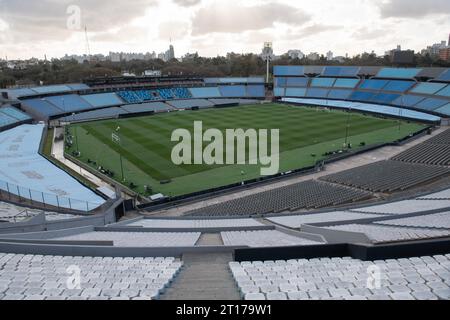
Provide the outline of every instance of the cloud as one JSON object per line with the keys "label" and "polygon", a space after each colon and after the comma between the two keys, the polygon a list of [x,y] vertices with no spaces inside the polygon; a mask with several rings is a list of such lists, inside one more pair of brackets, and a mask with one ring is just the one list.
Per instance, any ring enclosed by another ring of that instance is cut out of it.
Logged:
{"label": "cloud", "polygon": [[164,22],[159,25],[159,38],[168,40],[169,39],[175,40],[179,40],[189,36],[190,32],[189,31],[190,26],[189,23],[185,22],[171,22],[167,21],[169,22]]}
{"label": "cloud", "polygon": [[313,24],[302,28],[292,29],[288,30],[285,34],[277,38],[279,38],[285,40],[298,40],[304,38],[310,37],[321,33],[335,31],[342,29],[342,26],[331,25],[317,24]]}
{"label": "cloud", "polygon": [[[3,17],[10,27],[10,31],[15,41],[46,40],[66,39],[72,35],[74,31],[82,31],[85,25],[93,32],[106,30],[124,25],[136,18],[145,15],[145,9],[158,4],[157,0],[115,0],[101,1],[79,0],[4,0],[2,4]],[[72,29],[67,27],[69,19],[76,19],[82,28]]]}
{"label": "cloud", "polygon": [[378,38],[387,36],[388,32],[385,30],[377,28],[378,29],[372,29],[365,27],[363,27],[358,29],[351,35],[354,39],[363,41],[368,40],[378,39]]}
{"label": "cloud", "polygon": [[310,20],[310,17],[300,9],[288,5],[277,3],[267,3],[255,6],[244,6],[240,4],[231,5],[220,2],[216,2],[211,5],[197,11],[193,19],[193,36],[211,33],[238,33],[249,30],[259,30],[273,27],[275,23],[281,23],[291,25],[301,25]]}
{"label": "cloud", "polygon": [[202,0],[173,0],[173,2],[180,6],[185,7],[189,7],[194,6],[200,3],[201,3]]}
{"label": "cloud", "polygon": [[450,15],[450,0],[389,0],[391,1],[379,3],[381,1],[376,1],[379,5],[382,18],[397,17],[414,18],[423,17],[434,14],[439,15]]}

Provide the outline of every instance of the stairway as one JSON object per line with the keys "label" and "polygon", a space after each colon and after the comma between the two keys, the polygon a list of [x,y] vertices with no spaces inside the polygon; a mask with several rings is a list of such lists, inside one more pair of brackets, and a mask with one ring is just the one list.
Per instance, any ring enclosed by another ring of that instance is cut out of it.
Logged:
{"label": "stairway", "polygon": [[196,254],[187,254],[183,255],[184,266],[181,272],[174,282],[161,297],[161,300],[240,300],[240,294],[228,266],[229,262],[233,261],[231,253],[205,254],[194,253]]}

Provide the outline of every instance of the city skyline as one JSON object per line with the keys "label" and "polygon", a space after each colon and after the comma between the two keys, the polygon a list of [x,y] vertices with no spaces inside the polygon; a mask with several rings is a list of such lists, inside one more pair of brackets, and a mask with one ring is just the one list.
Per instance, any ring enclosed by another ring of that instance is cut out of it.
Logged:
{"label": "city skyline", "polygon": [[260,54],[264,41],[273,42],[275,54],[279,55],[297,48],[305,53],[318,52],[325,55],[330,49],[336,57],[374,51],[378,56],[400,44],[403,48],[418,51],[446,39],[450,29],[450,3],[445,0],[415,1],[413,6],[410,0],[342,0],[337,4],[333,1],[322,0],[314,1],[260,1],[248,0],[234,1],[232,5],[216,0],[153,0],[111,1],[63,0],[56,3],[49,0],[38,1],[20,0],[0,0],[0,54],[2,58],[16,59],[39,58],[61,58],[66,54],[82,55],[88,53],[84,25],[88,28],[89,51],[93,54],[107,54],[111,52],[166,52],[170,41],[176,48],[178,58],[190,52],[197,52],[204,57],[225,56],[228,52]]}

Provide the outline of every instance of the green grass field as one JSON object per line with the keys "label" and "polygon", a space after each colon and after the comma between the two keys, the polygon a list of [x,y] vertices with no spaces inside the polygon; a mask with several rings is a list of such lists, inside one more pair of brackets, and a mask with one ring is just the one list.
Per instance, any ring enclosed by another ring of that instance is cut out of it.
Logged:
{"label": "green grass field", "polygon": [[[252,179],[260,177],[260,166],[244,165],[213,166],[199,165],[191,165],[175,166],[171,160],[171,152],[176,143],[171,142],[171,136],[174,129],[183,128],[193,132],[194,121],[203,121],[204,130],[209,128],[226,129],[280,129],[280,173],[313,165],[318,161],[325,158],[324,153],[341,149],[345,141],[347,122],[350,121],[349,141],[356,150],[363,141],[368,145],[394,141],[424,128],[424,125],[414,123],[402,122],[400,129],[398,120],[387,120],[355,113],[351,114],[339,111],[327,111],[304,107],[297,107],[278,104],[269,104],[223,109],[209,109],[198,111],[184,111],[137,118],[100,121],[69,126],[69,132],[74,137],[72,147],[67,147],[66,151],[69,155],[78,147],[81,153],[80,160],[95,169],[99,166],[114,172],[116,180],[121,181],[120,153],[121,153],[127,186],[131,181],[138,187],[134,190],[144,195],[144,185],[151,186],[153,194],[160,193],[170,196],[182,195]],[[120,126],[121,145],[112,142],[112,133]],[[167,184],[160,184],[165,180],[173,180]],[[96,164],[88,164],[88,159]]]}

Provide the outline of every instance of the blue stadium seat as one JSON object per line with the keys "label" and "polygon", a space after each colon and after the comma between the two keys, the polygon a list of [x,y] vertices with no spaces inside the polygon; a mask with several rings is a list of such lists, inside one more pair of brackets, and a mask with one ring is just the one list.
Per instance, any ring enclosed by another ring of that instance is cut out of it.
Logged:
{"label": "blue stadium seat", "polygon": [[330,99],[342,100],[346,100],[349,98],[353,91],[351,90],[338,90],[334,89],[336,90],[330,90],[328,97]]}
{"label": "blue stadium seat", "polygon": [[378,92],[371,100],[371,101],[383,104],[390,104],[395,100],[401,96],[398,94],[379,93]]}
{"label": "blue stadium seat", "polygon": [[334,84],[336,80],[335,78],[313,78],[311,83],[311,87],[333,87]]}
{"label": "blue stadium seat", "polygon": [[290,78],[286,78],[286,86],[291,87],[307,87],[309,82],[309,78],[299,77],[288,77]]}
{"label": "blue stadium seat", "polygon": [[326,66],[322,74],[323,76],[336,77],[353,77],[357,76],[360,69],[360,67],[346,67],[328,66],[327,68]]}
{"label": "blue stadium seat", "polygon": [[408,107],[412,107],[416,105],[418,103],[426,99],[422,96],[408,95],[403,95],[394,101],[394,104],[401,106]]}
{"label": "blue stadium seat", "polygon": [[286,92],[285,96],[290,97],[305,97],[306,95],[306,88],[286,88]]}
{"label": "blue stadium seat", "polygon": [[415,108],[431,111],[438,109],[442,107],[448,103],[448,101],[446,100],[434,98],[429,98],[422,101],[415,106]]}
{"label": "blue stadium seat", "polygon": [[274,86],[277,87],[286,87],[287,85],[287,78],[285,77],[278,77],[274,79],[276,80],[275,81]]}
{"label": "blue stadium seat", "polygon": [[158,92],[160,97],[164,100],[171,100],[175,98],[175,95],[172,89],[162,88],[164,89],[157,89]]}
{"label": "blue stadium seat", "polygon": [[405,92],[412,88],[416,83],[417,82],[409,81],[401,81],[393,80],[395,81],[390,81],[383,89],[383,91],[403,92]]}
{"label": "blue stadium seat", "polygon": [[122,105],[123,101],[114,93],[103,93],[99,94],[95,94],[87,95],[80,96],[91,105],[96,108],[114,106]]}
{"label": "blue stadium seat", "polygon": [[191,99],[192,97],[192,95],[187,88],[173,88],[172,90],[176,99]]}
{"label": "blue stadium seat", "polygon": [[245,86],[219,86],[219,89],[223,97],[246,97],[246,93]]}
{"label": "blue stadium seat", "polygon": [[370,102],[376,94],[377,93],[370,92],[366,92],[356,91],[351,95],[349,100],[361,101],[365,101]]}
{"label": "blue stadium seat", "polygon": [[446,81],[450,82],[450,69],[449,69],[445,71],[438,77],[440,78],[436,79],[442,81]]}
{"label": "blue stadium seat", "polygon": [[435,110],[434,111],[438,113],[446,115],[446,116],[450,116],[450,103],[446,105]]}
{"label": "blue stadium seat", "polygon": [[284,97],[285,95],[285,89],[283,88],[275,88],[274,91],[274,96],[277,97]]}
{"label": "blue stadium seat", "polygon": [[359,79],[351,79],[344,78],[340,79],[337,79],[334,85],[334,87],[339,88],[352,88],[350,89],[356,88],[356,87],[360,81]]}
{"label": "blue stadium seat", "polygon": [[378,78],[393,78],[406,79],[410,79],[416,77],[422,70],[423,69],[403,68],[382,68],[377,75]]}
{"label": "blue stadium seat", "polygon": [[436,95],[441,96],[450,97],[450,85],[448,86],[437,93],[436,94]]}
{"label": "blue stadium seat", "polygon": [[365,80],[360,86],[359,88],[361,89],[374,90],[381,90],[387,85],[389,81],[387,80]]}
{"label": "blue stadium seat", "polygon": [[447,84],[438,83],[422,82],[424,83],[420,83],[415,87],[411,90],[411,92],[421,94],[427,94],[432,95],[444,88],[446,85]]}
{"label": "blue stadium seat", "polygon": [[274,76],[303,76],[304,74],[304,67],[302,66],[274,66]]}
{"label": "blue stadium seat", "polygon": [[194,98],[221,98],[222,96],[220,92],[218,87],[204,87],[200,88],[190,88],[189,90]]}
{"label": "blue stadium seat", "polygon": [[140,103],[144,101],[138,97],[133,91],[120,91],[116,94],[123,100],[128,103]]}
{"label": "blue stadium seat", "polygon": [[56,96],[46,97],[45,100],[56,106],[59,109],[65,112],[65,113],[69,112],[73,112],[92,109],[92,105],[91,105],[81,98],[79,95],[72,94],[68,95]]}
{"label": "blue stadium seat", "polygon": [[265,89],[264,85],[248,85],[247,88],[247,97],[262,98],[266,97],[265,96]]}
{"label": "blue stadium seat", "polygon": [[307,95],[305,96],[309,97],[322,98],[326,98],[328,95],[329,90],[325,89],[315,88],[309,88],[307,91]]}
{"label": "blue stadium seat", "polygon": [[41,99],[25,99],[27,100],[23,100],[23,106],[26,111],[31,114],[35,115],[39,115],[40,117],[47,118],[58,115],[60,115],[64,114],[64,111],[58,108],[54,105],[45,100]]}
{"label": "blue stadium seat", "polygon": [[22,121],[32,120],[31,119],[31,117],[25,113],[13,107],[11,107],[7,106],[0,109],[0,112],[21,122]]}

